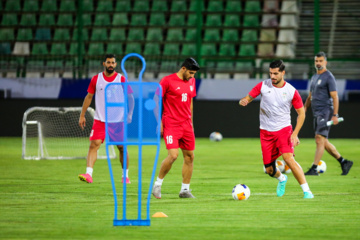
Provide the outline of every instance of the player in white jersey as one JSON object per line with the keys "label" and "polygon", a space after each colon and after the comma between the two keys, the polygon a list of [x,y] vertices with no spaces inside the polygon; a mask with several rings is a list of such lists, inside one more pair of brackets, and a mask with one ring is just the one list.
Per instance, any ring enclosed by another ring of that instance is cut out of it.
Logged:
{"label": "player in white jersey", "polygon": [[[86,123],[85,114],[92,101],[93,97],[95,93],[95,112],[94,121],[90,136],[90,144],[87,159],[87,163],[86,174],[79,174],[79,179],[88,183],[92,183],[93,181],[92,177],[93,167],[97,159],[97,152],[105,138],[105,88],[107,84],[125,82],[125,77],[115,71],[116,65],[116,56],[113,54],[106,54],[103,64],[105,71],[98,74],[92,78],[88,88],[88,93],[84,100],[79,120],[79,126],[84,129]],[[109,129],[110,138],[114,139],[114,141],[122,141],[123,134],[124,118],[123,113],[116,113],[116,119],[109,120]],[[129,85],[127,92],[128,96],[129,109],[128,114],[125,118],[129,124],[131,122],[134,106],[134,99],[132,94],[132,90]],[[123,175],[126,175],[126,183],[131,183],[128,174],[129,159],[127,154],[126,158],[127,164],[127,169],[123,169]],[[117,146],[120,154],[120,160],[122,167],[124,162],[123,146]],[[123,89],[122,88],[116,96],[123,99],[124,97]]]}
{"label": "player in white jersey", "polygon": [[[238,103],[242,106],[246,106],[261,93],[260,112],[260,138],[264,165],[269,176],[277,178],[279,182],[277,188],[277,196],[282,197],[285,192],[285,188],[287,181],[287,176],[281,173],[276,167],[276,159],[281,155],[288,166],[289,166],[300,185],[304,193],[304,198],[315,198],[306,181],[305,176],[300,166],[294,159],[294,147],[300,144],[298,134],[305,120],[305,113],[301,97],[296,89],[284,80],[285,66],[281,60],[277,60],[270,63],[270,79],[265,80],[256,85],[249,93],[246,97],[242,98]],[[290,113],[293,105],[298,115],[297,122],[294,131],[292,130]]]}

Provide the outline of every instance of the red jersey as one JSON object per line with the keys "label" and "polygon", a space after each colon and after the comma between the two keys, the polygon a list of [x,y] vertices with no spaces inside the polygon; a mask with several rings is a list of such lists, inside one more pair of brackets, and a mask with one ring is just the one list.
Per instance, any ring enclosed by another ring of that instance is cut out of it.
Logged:
{"label": "red jersey", "polygon": [[163,103],[164,109],[162,119],[169,123],[181,123],[191,118],[191,102],[192,98],[196,96],[195,78],[188,79],[190,81],[183,80],[178,77],[176,73],[164,77],[161,79],[160,84],[162,87],[162,91]]}

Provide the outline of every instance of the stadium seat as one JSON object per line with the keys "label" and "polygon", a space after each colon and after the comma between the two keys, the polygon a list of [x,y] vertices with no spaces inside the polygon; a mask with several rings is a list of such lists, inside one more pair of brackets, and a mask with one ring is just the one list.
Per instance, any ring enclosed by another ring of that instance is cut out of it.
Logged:
{"label": "stadium seat", "polygon": [[119,1],[116,1],[116,4],[115,11],[128,12],[132,11],[131,10],[131,0],[123,0]]}
{"label": "stadium seat", "polygon": [[208,12],[219,12],[223,11],[223,1],[221,0],[211,0],[213,1],[209,1],[207,9]]}
{"label": "stadium seat", "polygon": [[204,56],[215,56],[217,55],[216,44],[209,43],[205,43],[204,45],[203,43],[201,50],[201,54]]}
{"label": "stadium seat", "polygon": [[168,29],[167,37],[167,41],[182,41],[183,39],[183,29],[181,28],[177,29],[175,28],[173,29]]}
{"label": "stadium seat", "polygon": [[180,54],[179,45],[180,44],[178,44],[169,43],[164,45],[163,55],[166,56],[176,56]]}
{"label": "stadium seat", "polygon": [[225,15],[224,26],[229,27],[239,27],[241,25],[240,16],[236,14],[227,14]]}
{"label": "stadium seat", "polygon": [[91,43],[89,44],[88,55],[103,55],[105,52],[104,48],[104,44],[102,43]]}
{"label": "stadium seat", "polygon": [[61,12],[65,11],[67,12],[72,11],[76,11],[75,2],[76,1],[70,0],[61,0],[60,2],[60,6],[59,11]]}
{"label": "stadium seat", "polygon": [[297,1],[295,0],[289,0],[282,2],[281,8],[281,12],[298,12],[298,10]]}
{"label": "stadium seat", "polygon": [[41,26],[54,26],[55,24],[55,18],[54,14],[40,14],[39,22],[38,25]]}
{"label": "stadium seat", "polygon": [[17,36],[16,40],[21,42],[22,41],[31,41],[33,38],[33,34],[31,29],[29,28],[22,28],[18,30]]}
{"label": "stadium seat", "polygon": [[3,10],[8,11],[20,11],[21,9],[20,4],[20,0],[7,0],[5,5],[5,9]]}
{"label": "stadium seat", "polygon": [[109,26],[111,23],[110,19],[110,15],[108,14],[97,14],[95,15],[94,26]]}
{"label": "stadium seat", "polygon": [[83,9],[85,9],[87,11],[93,11],[94,9],[94,7],[93,0],[83,0]]}
{"label": "stadium seat", "polygon": [[73,21],[72,14],[60,14],[58,17],[57,25],[60,26],[71,26],[73,25]]}
{"label": "stadium seat", "polygon": [[153,1],[152,7],[151,9],[152,11],[167,12],[168,10],[167,1],[165,0],[156,0],[158,1]]}
{"label": "stadium seat", "polygon": [[263,14],[262,17],[261,25],[264,27],[276,27],[278,26],[277,15],[275,14]]}
{"label": "stadium seat", "polygon": [[57,11],[57,2],[53,0],[43,0],[42,2],[41,11],[44,12],[53,12]]}
{"label": "stadium seat", "polygon": [[[89,38],[88,29],[84,28],[82,30],[82,39],[83,41],[87,41]],[[72,40],[76,40],[74,41],[78,40],[78,30],[76,27],[73,31],[72,38]]]}
{"label": "stadium seat", "polygon": [[241,3],[241,1],[235,0],[236,1],[232,0],[228,0],[227,2],[226,0],[226,4],[225,11],[228,12],[241,12],[242,8]]}
{"label": "stadium seat", "polygon": [[222,39],[224,41],[237,41],[239,40],[239,36],[238,31],[237,29],[224,29]]}
{"label": "stadium seat", "polygon": [[197,19],[197,15],[195,14],[190,14],[189,16],[188,14],[187,26],[196,26],[198,22]]}
{"label": "stadium seat", "polygon": [[197,37],[197,29],[188,28],[186,31],[185,40],[188,41],[196,41]]}
{"label": "stadium seat", "polygon": [[118,56],[122,55],[123,54],[122,43],[118,42],[120,43],[111,43],[107,44],[106,53],[109,54],[114,54]]}
{"label": "stadium seat", "polygon": [[[190,1],[189,11],[196,12],[198,7],[197,4],[198,4],[197,2],[199,1]],[[203,11],[204,9],[205,11],[205,1],[201,1],[202,7],[201,5]]]}
{"label": "stadium seat", "polygon": [[217,27],[222,26],[222,24],[221,15],[219,14],[208,14],[206,18],[206,26],[210,26],[215,27],[215,26]]}
{"label": "stadium seat", "polygon": [[163,41],[163,32],[162,28],[149,28],[147,32],[147,35],[146,40],[149,41]]}
{"label": "stadium seat", "polygon": [[276,49],[275,55],[278,57],[287,57],[291,58],[295,57],[295,55],[294,44],[277,44]]}
{"label": "stadium seat", "polygon": [[220,39],[220,29],[206,29],[204,35],[204,40],[207,41],[219,41]]}
{"label": "stadium seat", "polygon": [[147,18],[146,14],[132,14],[131,19],[131,26],[146,26],[147,24]]}
{"label": "stadium seat", "polygon": [[46,64],[47,67],[49,68],[53,68],[58,69],[63,68],[63,61],[61,60],[48,60]]}
{"label": "stadium seat", "polygon": [[124,41],[126,40],[125,29],[113,28],[112,30],[111,28],[109,40],[116,41]]}
{"label": "stadium seat", "polygon": [[47,55],[48,53],[47,44],[45,43],[34,43],[32,49],[31,54],[34,55]]}
{"label": "stadium seat", "polygon": [[51,32],[49,28],[38,28],[40,29],[36,29],[35,38],[36,40],[43,41],[47,41],[51,40]]}
{"label": "stadium seat", "polygon": [[5,29],[4,27],[4,29],[0,29],[0,41],[11,41],[15,40],[14,29],[12,28]]}
{"label": "stadium seat", "polygon": [[179,0],[175,0],[171,1],[171,12],[178,12],[187,11],[186,2],[187,1]]}
{"label": "stadium seat", "polygon": [[24,0],[23,12],[24,12],[28,11],[26,12],[32,11],[34,12],[39,10],[39,1],[37,0],[26,0],[25,2]]}
{"label": "stadium seat", "polygon": [[[74,55],[78,55],[78,44],[76,43],[71,43],[70,46],[69,54]],[[85,46],[83,43],[81,46],[81,50],[84,55],[85,52]]]}
{"label": "stadium seat", "polygon": [[18,24],[17,15],[15,14],[3,14],[2,21],[2,27],[5,26],[17,26]]}
{"label": "stadium seat", "polygon": [[183,44],[182,46],[181,55],[186,56],[194,56],[196,53],[196,44],[191,43],[189,44]]}
{"label": "stadium seat", "polygon": [[37,24],[36,19],[36,15],[34,14],[22,14],[21,17],[20,26],[36,26]]}
{"label": "stadium seat", "polygon": [[108,40],[107,31],[107,29],[105,28],[93,28],[91,36],[91,41],[104,41]]}
{"label": "stadium seat", "polygon": [[276,39],[276,30],[274,29],[262,29],[260,32],[260,41],[275,41]]}
{"label": "stadium seat", "polygon": [[53,40],[56,41],[65,41],[70,40],[70,36],[69,29],[63,28],[56,28],[54,32],[54,35]]}
{"label": "stadium seat", "polygon": [[245,15],[244,18],[243,26],[248,27],[259,27],[259,17],[256,15]]}
{"label": "stadium seat", "polygon": [[243,30],[242,33],[241,41],[258,41],[257,32],[257,30]]}
{"label": "stadium seat", "polygon": [[149,7],[149,1],[145,0],[135,0],[133,8],[134,13],[135,12],[148,12],[150,8]]}
{"label": "stadium seat", "polygon": [[98,12],[102,12],[113,11],[113,1],[105,0],[101,0],[97,2],[99,3],[98,4],[96,10]]}
{"label": "stadium seat", "polygon": [[219,56],[236,56],[235,44],[221,44],[220,47],[219,52]]}
{"label": "stadium seat", "polygon": [[113,15],[113,19],[112,24],[114,26],[119,26],[128,25],[129,23],[127,13],[116,13]]}
{"label": "stadium seat", "polygon": [[127,43],[125,50],[125,54],[132,53],[136,53],[141,54],[142,52],[141,48],[141,44],[139,43]]}
{"label": "stadium seat", "polygon": [[160,49],[160,44],[156,43],[146,43],[145,46],[144,51],[144,55],[153,56],[160,56],[161,52]]}
{"label": "stadium seat", "polygon": [[217,70],[220,71],[230,71],[234,70],[234,62],[230,61],[221,61],[217,63]]}
{"label": "stadium seat", "polygon": [[[82,14],[82,20],[83,26],[91,26],[92,24],[91,14]],[[76,18],[75,25],[78,26],[78,15]]]}
{"label": "stadium seat", "polygon": [[128,37],[127,40],[130,41],[142,41],[144,38],[144,29],[141,29],[134,28],[130,29],[128,33]]}
{"label": "stadium seat", "polygon": [[240,45],[239,56],[256,56],[255,45],[253,44],[242,44]]}
{"label": "stadium seat", "polygon": [[275,12],[279,11],[279,1],[277,0],[265,0],[264,2],[263,11],[266,12]]}
{"label": "stadium seat", "polygon": [[244,11],[247,12],[261,12],[261,8],[260,3],[258,0],[254,1],[248,0],[245,3],[245,7]]}
{"label": "stadium seat", "polygon": [[172,14],[170,17],[168,24],[170,26],[174,26],[176,27],[180,26],[184,26],[185,24],[185,15],[181,14]]}
{"label": "stadium seat", "polygon": [[1,43],[0,44],[0,55],[4,55],[11,54],[11,44],[9,43],[3,42]]}
{"label": "stadium seat", "polygon": [[165,25],[165,17],[164,13],[153,13],[150,15],[150,19],[149,24],[151,26],[161,26]]}
{"label": "stadium seat", "polygon": [[50,54],[55,55],[65,55],[67,54],[66,45],[65,43],[54,43],[51,45],[51,49]]}

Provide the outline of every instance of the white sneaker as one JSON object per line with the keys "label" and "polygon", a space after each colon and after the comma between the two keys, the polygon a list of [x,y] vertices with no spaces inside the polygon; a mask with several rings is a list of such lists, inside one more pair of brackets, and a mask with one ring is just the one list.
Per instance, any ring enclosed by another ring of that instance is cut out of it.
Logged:
{"label": "white sneaker", "polygon": [[161,185],[156,185],[154,184],[152,191],[153,196],[158,199],[161,199]]}
{"label": "white sneaker", "polygon": [[180,190],[179,197],[182,198],[196,198],[192,195],[191,190],[182,190],[181,192]]}

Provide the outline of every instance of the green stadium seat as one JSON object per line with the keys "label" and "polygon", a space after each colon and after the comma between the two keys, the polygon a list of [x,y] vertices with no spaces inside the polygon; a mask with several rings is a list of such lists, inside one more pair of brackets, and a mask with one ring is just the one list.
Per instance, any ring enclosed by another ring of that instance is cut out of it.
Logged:
{"label": "green stadium seat", "polygon": [[[83,26],[91,26],[92,24],[91,14],[82,14],[82,18]],[[78,15],[76,18],[75,25],[78,26]]]}
{"label": "green stadium seat", "polygon": [[11,54],[11,45],[10,43],[2,42],[4,43],[0,43],[0,55],[4,55]]}
{"label": "green stadium seat", "polygon": [[235,44],[221,44],[220,47],[219,52],[219,56],[236,56]]}
{"label": "green stadium seat", "polygon": [[73,21],[72,14],[60,14],[58,17],[57,25],[60,26],[71,26],[73,25]]}
{"label": "green stadium seat", "polygon": [[179,45],[180,44],[178,44],[169,43],[164,45],[163,55],[166,56],[176,56],[180,54]]}
{"label": "green stadium seat", "polygon": [[222,40],[225,41],[237,41],[239,40],[239,36],[238,31],[237,29],[224,29],[223,34]]}
{"label": "green stadium seat", "polygon": [[144,38],[144,30],[142,29],[141,29],[134,28],[130,29],[128,33],[128,37],[127,40],[130,41],[142,41]]}
{"label": "green stadium seat", "polygon": [[5,29],[4,27],[4,29],[0,29],[0,41],[11,41],[15,40],[14,29],[12,28]]}
{"label": "green stadium seat", "polygon": [[127,13],[116,13],[113,15],[113,19],[112,24],[114,26],[119,26],[128,25],[129,23],[129,22],[128,18]]}
{"label": "green stadium seat", "polygon": [[186,30],[185,40],[188,41],[196,41],[197,37],[197,29],[192,29],[190,28]]}
{"label": "green stadium seat", "polygon": [[112,30],[111,28],[109,40],[114,41],[125,41],[126,39],[125,29],[123,29],[113,28]]}
{"label": "green stadium seat", "polygon": [[33,34],[31,29],[29,28],[22,28],[18,30],[17,36],[16,40],[21,42],[22,41],[31,41],[33,38]]}
{"label": "green stadium seat", "polygon": [[179,0],[175,0],[171,1],[171,12],[176,12],[187,11],[186,2],[187,1]]}
{"label": "green stadium seat", "polygon": [[168,29],[167,37],[167,41],[182,41],[184,37],[183,36],[183,29],[181,28],[177,29],[176,28],[172,29]]}
{"label": "green stadium seat", "polygon": [[83,0],[83,9],[87,11],[93,11],[94,9],[94,7],[93,0]]}
{"label": "green stadium seat", "polygon": [[40,14],[39,22],[39,26],[54,26],[55,24],[55,18],[54,14]]}
{"label": "green stadium seat", "polygon": [[119,56],[123,54],[122,43],[109,43],[108,45],[107,43],[106,53],[111,54],[109,53]]}
{"label": "green stadium seat", "polygon": [[141,48],[141,44],[139,43],[127,43],[125,50],[125,54],[132,53],[136,53],[141,54],[142,52]]}
{"label": "green stadium seat", "polygon": [[256,56],[255,45],[253,44],[242,44],[240,45],[239,56]]}
{"label": "green stadium seat", "polygon": [[205,43],[204,45],[203,43],[201,50],[201,54],[204,56],[215,56],[217,55],[216,44],[209,43]]}
{"label": "green stadium seat", "polygon": [[91,36],[91,41],[104,41],[108,40],[107,31],[107,29],[105,28],[93,28]]}
{"label": "green stadium seat", "polygon": [[163,30],[160,28],[149,28],[147,32],[147,35],[146,40],[149,41],[163,41]]}
{"label": "green stadium seat", "polygon": [[110,15],[108,14],[104,14],[100,13],[95,15],[94,26],[109,26],[111,23],[110,19]]}
{"label": "green stadium seat", "polygon": [[259,17],[256,15],[244,15],[244,21],[243,26],[248,27],[257,27],[261,26],[259,24]]}
{"label": "green stadium seat", "polygon": [[165,25],[165,17],[164,13],[153,13],[150,15],[150,19],[149,24],[151,26],[161,26]]}
{"label": "green stadium seat", "polygon": [[61,28],[56,28],[54,32],[54,35],[53,40],[56,41],[65,41],[70,40],[70,36],[69,29]]}
{"label": "green stadium seat", "polygon": [[2,21],[2,26],[16,26],[18,25],[18,21],[17,16],[16,14],[3,14]]}
{"label": "green stadium seat", "polygon": [[196,44],[191,43],[189,44],[183,44],[182,46],[181,55],[184,56],[194,56],[196,53]]}
{"label": "green stadium seat", "polygon": [[149,7],[149,1],[145,0],[135,0],[133,8],[134,13],[135,12],[148,12],[150,8]]}
{"label": "green stadium seat", "polygon": [[43,0],[42,3],[41,11],[46,12],[53,12],[57,11],[57,1],[51,0]]}
{"label": "green stadium seat", "polygon": [[30,60],[26,62],[26,68],[32,70],[37,70],[44,67],[44,61],[42,60]]}
{"label": "green stadium seat", "polygon": [[116,2],[116,6],[115,10],[117,11],[126,12],[130,12],[131,10],[131,0],[119,0],[117,1]]}
{"label": "green stadium seat", "polygon": [[[191,11],[196,12],[198,7],[197,6],[198,2],[197,4],[198,1],[190,1],[189,11]],[[205,1],[201,1],[202,7],[201,5],[203,11],[204,9],[205,11]]]}
{"label": "green stadium seat", "polygon": [[22,14],[21,17],[20,25],[23,26],[36,26],[37,24],[36,19],[36,15],[34,14]]}
{"label": "green stadium seat", "polygon": [[163,72],[173,72],[178,71],[179,65],[180,64],[173,60],[162,60],[161,62],[160,71]]}
{"label": "green stadium seat", "polygon": [[63,61],[61,60],[48,60],[46,64],[47,67],[49,68],[53,68],[58,69],[63,68]]}
{"label": "green stadium seat", "polygon": [[165,0],[156,0],[158,1],[153,1],[152,7],[151,9],[152,11],[167,12],[168,10],[167,1]]}
{"label": "green stadium seat", "polygon": [[225,15],[224,26],[229,27],[239,27],[241,25],[240,16],[237,14],[227,14]]}
{"label": "green stadium seat", "polygon": [[223,11],[224,7],[223,9],[223,1],[221,0],[211,0],[213,1],[209,1],[207,9],[208,12],[219,12]]}
{"label": "green stadium seat", "polygon": [[[78,55],[78,43],[71,43],[70,46],[69,54],[74,55]],[[85,52],[85,46],[86,45],[82,44],[81,50],[84,55]]]}
{"label": "green stadium seat", "polygon": [[217,70],[220,71],[218,70],[223,71],[229,71],[234,70],[234,62],[230,61],[221,61],[217,63]]}
{"label": "green stadium seat", "polygon": [[[83,41],[87,41],[89,38],[88,29],[84,28],[82,30],[82,39]],[[74,41],[78,40],[78,28],[76,28],[73,30],[72,39],[72,40],[76,40]]]}
{"label": "green stadium seat", "polygon": [[32,49],[31,54],[34,55],[47,55],[48,53],[47,44],[45,43],[34,43]]}
{"label": "green stadium seat", "polygon": [[241,41],[258,41],[257,30],[243,30],[242,33]]}
{"label": "green stadium seat", "polygon": [[59,11],[62,12],[66,11],[67,12],[72,11],[76,11],[75,2],[76,1],[70,0],[61,0],[60,2],[60,6]]}
{"label": "green stadium seat", "polygon": [[228,12],[241,12],[242,8],[241,3],[241,1],[235,0],[236,1],[232,0],[228,0],[227,2],[226,0],[226,4],[225,11]]}
{"label": "green stadium seat", "polygon": [[132,14],[131,19],[131,26],[146,26],[147,24],[147,18],[146,14]]}
{"label": "green stadium seat", "polygon": [[38,28],[40,29],[36,29],[35,38],[36,40],[43,41],[47,41],[51,40],[51,33],[49,28]]}
{"label": "green stadium seat", "polygon": [[219,14],[208,14],[206,18],[206,26],[210,26],[215,27],[215,26],[217,27],[222,26],[222,22],[221,15]]}
{"label": "green stadium seat", "polygon": [[254,1],[248,0],[245,3],[245,7],[244,11],[247,12],[260,12],[261,10],[260,2],[258,0]]}
{"label": "green stadium seat", "polygon": [[5,5],[5,9],[3,10],[8,11],[19,11],[21,10],[20,1],[21,0],[7,0]]}
{"label": "green stadium seat", "polygon": [[54,43],[51,45],[51,49],[50,54],[55,55],[65,55],[67,54],[66,45],[65,43]]}
{"label": "green stadium seat", "polygon": [[220,29],[207,29],[205,30],[204,39],[206,41],[219,41],[220,39]]}
{"label": "green stadium seat", "polygon": [[170,16],[169,23],[168,21],[169,26],[173,26],[177,27],[180,26],[184,26],[185,24],[185,15],[181,14],[173,14]]}
{"label": "green stadium seat", "polygon": [[145,44],[144,53],[142,54],[150,56],[152,55],[159,56],[161,55],[160,47],[160,44],[156,43],[147,43]]}
{"label": "green stadium seat", "polygon": [[23,11],[38,11],[39,9],[39,1],[37,0],[28,0],[24,1],[24,4]]}
{"label": "green stadium seat", "polygon": [[113,10],[113,2],[108,0],[101,0],[97,2],[99,3],[98,4],[96,10],[98,12],[114,11]]}
{"label": "green stadium seat", "polygon": [[198,22],[197,19],[197,15],[195,14],[190,14],[189,16],[188,14],[187,26],[197,26]]}
{"label": "green stadium seat", "polygon": [[101,55],[105,54],[104,45],[103,43],[91,43],[89,44],[88,55]]}

